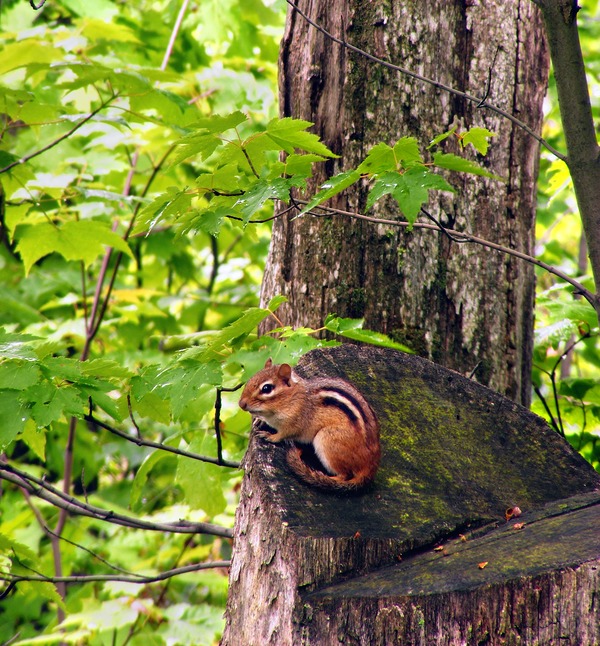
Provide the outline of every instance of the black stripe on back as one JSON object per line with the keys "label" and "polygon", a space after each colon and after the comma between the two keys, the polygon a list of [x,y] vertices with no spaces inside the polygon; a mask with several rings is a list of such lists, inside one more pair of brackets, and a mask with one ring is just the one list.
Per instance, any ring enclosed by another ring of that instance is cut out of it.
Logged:
{"label": "black stripe on back", "polygon": [[[349,392],[340,387],[330,386],[325,386],[323,390],[337,393],[341,396],[346,399],[354,405],[356,409],[360,412],[364,420],[368,420],[370,416],[367,411],[365,411],[363,406],[361,402],[354,396]],[[351,417],[355,419],[357,417],[351,412]],[[336,402],[340,407],[342,406],[340,402],[336,400]]]}
{"label": "black stripe on back", "polygon": [[357,417],[351,408],[342,401],[334,397],[325,395],[322,400],[323,404],[327,406],[334,406],[338,408],[344,412],[349,419],[353,422],[357,421]]}

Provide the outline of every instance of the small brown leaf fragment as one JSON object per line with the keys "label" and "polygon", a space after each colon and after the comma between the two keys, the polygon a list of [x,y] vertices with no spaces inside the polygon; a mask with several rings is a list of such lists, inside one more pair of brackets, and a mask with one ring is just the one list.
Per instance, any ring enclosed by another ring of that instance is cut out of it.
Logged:
{"label": "small brown leaf fragment", "polygon": [[467,537],[465,535],[461,534],[459,534],[459,538],[461,542],[465,542],[467,541]]}
{"label": "small brown leaf fragment", "polygon": [[486,562],[481,562],[478,564],[478,568],[480,569],[484,569],[488,564],[487,560]]}
{"label": "small brown leaf fragment", "polygon": [[435,547],[434,546],[434,551],[439,552],[444,550],[444,546],[440,545]]}
{"label": "small brown leaf fragment", "polygon": [[511,527],[515,530],[519,530],[523,528],[526,524],[525,522],[519,522],[521,523],[516,523]]}
{"label": "small brown leaf fragment", "polygon": [[517,506],[509,508],[505,510],[505,518],[507,522],[511,519],[519,517],[522,513],[521,509]]}

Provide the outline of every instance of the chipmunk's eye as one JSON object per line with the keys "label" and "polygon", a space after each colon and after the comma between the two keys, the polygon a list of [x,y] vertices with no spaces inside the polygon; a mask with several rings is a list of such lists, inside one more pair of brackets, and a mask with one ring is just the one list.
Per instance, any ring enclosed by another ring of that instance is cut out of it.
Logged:
{"label": "chipmunk's eye", "polygon": [[267,383],[263,384],[260,390],[261,394],[270,394],[274,389],[274,385],[271,383]]}

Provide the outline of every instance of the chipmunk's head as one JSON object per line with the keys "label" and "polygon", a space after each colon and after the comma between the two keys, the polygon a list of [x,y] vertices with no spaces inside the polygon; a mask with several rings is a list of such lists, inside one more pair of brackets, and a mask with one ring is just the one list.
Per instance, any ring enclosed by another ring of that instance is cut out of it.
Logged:
{"label": "chipmunk's head", "polygon": [[266,363],[264,368],[257,373],[247,382],[238,405],[244,410],[264,420],[268,423],[272,423],[278,416],[277,409],[281,410],[281,405],[293,396],[293,386],[302,380],[286,362],[275,366],[269,358]]}

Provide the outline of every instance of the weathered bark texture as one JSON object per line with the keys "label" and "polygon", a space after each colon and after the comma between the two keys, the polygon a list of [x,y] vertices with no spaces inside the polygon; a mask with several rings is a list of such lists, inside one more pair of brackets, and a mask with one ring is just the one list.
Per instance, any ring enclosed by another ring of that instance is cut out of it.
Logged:
{"label": "weathered bark texture", "polygon": [[[533,268],[516,259],[472,245],[452,243],[446,236],[430,231],[409,231],[336,217],[292,219],[288,216],[276,220],[262,295],[263,302],[280,293],[290,300],[277,313],[286,324],[319,326],[328,313],[364,318],[366,327],[384,332],[413,348],[419,354],[468,375],[476,366],[475,379],[521,403],[529,404],[534,281]],[[315,122],[314,129],[341,159],[325,163],[310,182],[309,195],[330,175],[357,165],[378,140],[391,145],[402,136],[415,136],[424,149],[432,138],[455,124],[463,131],[472,126],[486,127],[497,134],[483,163],[507,183],[468,176],[450,177],[457,194],[441,193],[431,199],[427,209],[446,225],[528,253],[532,253],[538,150],[538,144],[511,123],[464,100],[384,68],[331,42],[294,11],[290,11],[280,57],[280,101],[282,114]],[[335,35],[375,55],[482,98],[489,86],[489,101],[527,122],[535,131],[540,129],[548,62],[537,8],[528,0],[509,0],[466,3],[456,0],[395,2],[351,0],[302,0],[298,3],[310,17]],[[367,192],[364,186],[331,200],[330,206],[364,213]],[[392,199],[374,207],[380,217],[403,219]],[[453,138],[445,141],[446,152],[457,152],[457,142]]]}
{"label": "weathered bark texture", "polygon": [[[245,461],[245,473],[236,520],[224,646],[268,645],[401,644],[416,646],[471,644],[600,644],[600,476],[539,418],[497,393],[422,359],[382,349],[345,346],[305,355],[298,370],[308,377],[318,374],[341,376],[355,383],[373,406],[381,422],[383,460],[373,488],[357,496],[332,495],[301,484],[286,467],[285,448],[252,439]],[[507,524],[504,510],[518,504],[524,515]],[[432,549],[443,543],[443,552]]]}

